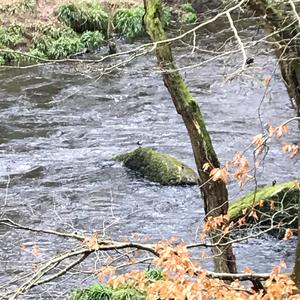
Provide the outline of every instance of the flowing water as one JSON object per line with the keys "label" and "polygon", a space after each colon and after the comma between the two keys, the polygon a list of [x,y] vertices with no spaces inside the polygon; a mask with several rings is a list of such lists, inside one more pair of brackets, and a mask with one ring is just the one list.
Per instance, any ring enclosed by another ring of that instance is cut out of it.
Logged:
{"label": "flowing water", "polygon": [[[135,59],[129,66],[97,80],[87,77],[92,74],[88,69],[70,64],[44,65],[26,69],[7,69],[0,72],[0,193],[1,217],[9,217],[17,222],[38,228],[87,232],[102,231],[104,225],[106,235],[117,240],[123,240],[137,234],[142,238],[149,236],[154,240],[169,239],[172,235],[192,243],[197,237],[197,230],[203,219],[203,207],[197,187],[169,187],[151,183],[141,178],[112,160],[114,154],[134,149],[138,140],[145,146],[150,146],[173,155],[194,167],[192,151],[186,131],[180,117],[176,113],[169,95],[163,84],[153,54]],[[276,66],[275,58],[260,53],[255,59],[255,64],[245,75],[231,81],[225,81],[223,74],[238,67],[241,62],[240,54],[236,58],[215,60],[208,65],[200,66],[183,71],[186,81],[201,107],[216,150],[223,163],[232,158],[237,150],[244,150],[255,135],[261,132],[257,109],[262,101],[261,112],[262,124],[269,123],[276,125],[294,115],[285,88],[277,71],[273,77],[269,90],[264,98],[265,87],[261,81],[264,76],[270,76]],[[0,226],[0,285],[32,268],[33,263],[72,247],[71,241],[41,234],[18,231]],[[283,258],[291,269],[296,240],[284,242],[267,236],[234,245],[240,271],[247,265],[257,272],[267,272]],[[258,174],[259,184],[269,184],[275,179],[279,182],[299,178],[299,159],[292,160],[282,153],[279,143],[274,142],[271,147],[262,170]],[[94,282],[95,278],[74,272],[65,276],[57,283],[33,289],[24,299],[64,299],[67,292],[85,283],[84,278],[89,277],[88,282]],[[179,66],[200,62],[204,54],[193,54],[185,48],[179,48],[175,51]],[[237,198],[250,188],[240,191],[235,181],[228,185],[231,199]],[[299,133],[293,125],[287,141],[299,142]],[[31,245],[38,245],[42,254],[36,258],[31,254]],[[137,45],[123,45],[124,51]],[[22,243],[27,247],[22,252],[18,246]]]}

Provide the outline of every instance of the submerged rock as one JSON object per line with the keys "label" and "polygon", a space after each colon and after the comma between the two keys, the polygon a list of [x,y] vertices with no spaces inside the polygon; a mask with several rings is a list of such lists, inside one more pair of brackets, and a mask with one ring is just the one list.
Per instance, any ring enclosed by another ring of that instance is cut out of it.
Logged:
{"label": "submerged rock", "polygon": [[[271,222],[276,228],[297,228],[298,220],[298,210],[300,193],[299,188],[299,181],[293,181],[279,184],[272,186],[266,186],[257,190],[256,192],[250,192],[240,199],[230,204],[229,209],[230,220],[235,222],[245,216],[245,226],[255,223],[259,223],[259,227],[265,229],[271,226]],[[255,215],[251,214],[251,210],[255,212]],[[274,230],[270,233],[278,232],[278,230]]]}
{"label": "submerged rock", "polygon": [[150,180],[150,181],[157,182],[164,185],[187,185],[197,184],[197,175],[192,169],[181,162],[174,157],[170,155],[163,153],[158,152],[151,148],[138,147],[136,150],[118,155],[114,157],[115,160],[123,162],[123,165],[132,170],[136,171],[142,176]]}

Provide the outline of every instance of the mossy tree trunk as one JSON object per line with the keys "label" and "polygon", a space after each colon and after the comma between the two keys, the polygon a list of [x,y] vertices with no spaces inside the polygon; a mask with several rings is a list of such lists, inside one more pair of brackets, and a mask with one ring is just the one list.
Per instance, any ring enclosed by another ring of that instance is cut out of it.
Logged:
{"label": "mossy tree trunk", "polygon": [[296,251],[296,255],[294,268],[293,273],[293,278],[299,290],[300,288],[300,221],[299,223],[300,217],[300,196],[299,199],[298,216],[298,241]]}
{"label": "mossy tree trunk", "polygon": [[[170,45],[166,43],[158,43],[156,50],[156,54],[159,66],[163,72],[163,81],[171,96],[177,111],[177,113],[181,115],[189,134],[198,171],[201,183],[206,183],[201,188],[201,193],[204,201],[205,211],[207,216],[215,216],[227,214],[228,208],[228,194],[226,186],[223,181],[211,181],[208,173],[203,171],[202,167],[205,163],[209,163],[213,168],[218,168],[220,165],[207,130],[199,107],[190,93],[179,72],[173,58]],[[146,12],[144,18],[147,33],[149,34],[153,42],[163,41],[167,39],[160,20],[161,6],[161,0],[144,0],[144,3]],[[236,264],[231,245],[224,246],[213,247],[213,252],[215,268],[216,272],[236,272]],[[220,237],[220,232],[211,231],[210,236],[212,244],[224,244],[229,240],[227,235]]]}
{"label": "mossy tree trunk", "polygon": [[[279,63],[281,71],[289,96],[293,99],[296,106],[297,117],[300,117],[300,49],[299,36],[297,36],[300,32],[300,26],[292,7],[288,1],[284,3],[279,1],[274,1],[271,5],[269,0],[249,0],[247,3],[249,8],[254,11],[257,16],[261,16],[263,18],[265,30],[269,34],[274,34],[271,38],[276,55],[279,60]],[[300,14],[300,4],[293,1],[298,15]]]}

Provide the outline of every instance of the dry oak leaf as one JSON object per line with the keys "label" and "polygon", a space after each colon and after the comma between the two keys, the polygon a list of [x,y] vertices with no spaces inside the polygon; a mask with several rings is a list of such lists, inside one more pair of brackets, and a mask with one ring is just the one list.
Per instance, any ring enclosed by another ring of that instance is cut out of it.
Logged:
{"label": "dry oak leaf", "polygon": [[228,175],[229,175],[226,169],[227,168],[215,168],[211,170],[210,175],[211,176],[212,176],[213,181],[217,181],[220,180],[224,182],[226,185],[228,181]]}
{"label": "dry oak leaf", "polygon": [[26,249],[26,245],[24,243],[20,243],[19,246],[20,250],[23,251]]}
{"label": "dry oak leaf", "polygon": [[249,215],[249,217],[253,217],[254,219],[258,220],[258,218],[257,214],[255,210],[252,210]]}
{"label": "dry oak leaf", "polygon": [[285,234],[283,240],[289,240],[293,235],[293,233],[291,229],[289,227],[287,230],[286,228]]}
{"label": "dry oak leaf", "polygon": [[288,144],[286,143],[282,145],[282,150],[284,153],[288,153],[292,154],[289,156],[292,158],[296,156],[298,153],[299,155],[299,145],[293,144]]}
{"label": "dry oak leaf", "polygon": [[202,167],[203,171],[205,171],[206,172],[209,168],[210,170],[210,165],[207,161],[206,163],[204,163]]}
{"label": "dry oak leaf", "polygon": [[285,134],[289,133],[288,132],[288,126],[287,124],[283,124],[276,128],[277,129],[276,132],[277,137],[279,138]]}
{"label": "dry oak leaf", "polygon": [[268,86],[271,80],[271,77],[267,77],[263,79],[262,82],[264,86]]}
{"label": "dry oak leaf", "polygon": [[265,147],[265,139],[264,139],[262,134],[257,134],[259,135],[254,136],[252,143],[256,145],[255,154],[258,155],[262,153]]}
{"label": "dry oak leaf", "polygon": [[37,257],[41,254],[41,253],[40,249],[38,245],[33,245],[32,248],[32,254]]}

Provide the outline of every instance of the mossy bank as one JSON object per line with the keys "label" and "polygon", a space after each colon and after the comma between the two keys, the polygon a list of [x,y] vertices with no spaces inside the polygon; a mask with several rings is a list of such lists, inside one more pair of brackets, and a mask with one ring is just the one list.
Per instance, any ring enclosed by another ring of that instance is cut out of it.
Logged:
{"label": "mossy bank", "polygon": [[267,186],[260,188],[255,192],[250,192],[240,199],[230,204],[229,209],[229,213],[231,221],[238,222],[238,220],[244,217],[243,225],[259,224],[259,228],[267,229],[272,226],[276,232],[283,230],[286,228],[292,228],[297,229],[298,219],[298,209],[300,197],[299,186],[300,182],[299,180],[273,185],[275,186]]}
{"label": "mossy bank", "polygon": [[140,176],[144,177],[151,181],[159,183],[163,185],[192,185],[197,184],[197,174],[189,167],[178,160],[174,157],[165,153],[161,153],[153,149],[149,148],[140,147],[136,149],[136,150],[118,155],[115,156],[114,159],[123,163],[124,166],[132,170],[137,172]]}

